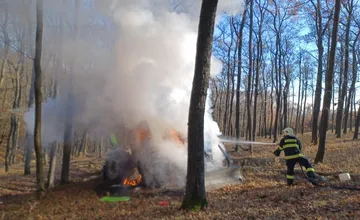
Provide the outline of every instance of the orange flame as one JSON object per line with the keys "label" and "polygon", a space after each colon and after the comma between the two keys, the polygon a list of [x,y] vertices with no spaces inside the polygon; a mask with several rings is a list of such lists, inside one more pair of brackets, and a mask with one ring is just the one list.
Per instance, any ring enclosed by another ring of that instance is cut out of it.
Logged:
{"label": "orange flame", "polygon": [[184,140],[181,136],[180,133],[179,133],[175,130],[174,129],[170,129],[169,131],[169,135],[172,139],[180,144],[184,144]]}
{"label": "orange flame", "polygon": [[127,178],[126,177],[123,181],[123,185],[134,186],[139,185],[137,184],[141,183],[142,177],[143,176],[139,174],[137,178],[135,180],[131,180]]}
{"label": "orange flame", "polygon": [[136,136],[136,140],[139,141],[144,141],[146,139],[150,139],[151,137],[151,135],[149,131],[144,129],[138,129],[140,130],[135,130],[134,132]]}

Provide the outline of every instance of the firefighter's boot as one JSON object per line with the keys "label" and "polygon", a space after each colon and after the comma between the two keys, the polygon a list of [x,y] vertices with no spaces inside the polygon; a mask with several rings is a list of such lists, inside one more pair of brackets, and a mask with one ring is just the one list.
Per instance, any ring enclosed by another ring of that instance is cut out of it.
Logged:
{"label": "firefighter's boot", "polygon": [[314,185],[318,185],[318,181],[317,180],[314,172],[313,171],[309,171],[308,173],[307,171],[307,174],[309,182],[310,182]]}

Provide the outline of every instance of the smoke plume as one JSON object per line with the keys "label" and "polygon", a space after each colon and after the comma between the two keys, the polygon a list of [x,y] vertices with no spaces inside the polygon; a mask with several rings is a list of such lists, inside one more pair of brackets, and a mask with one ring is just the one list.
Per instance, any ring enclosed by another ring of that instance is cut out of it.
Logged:
{"label": "smoke plume", "polygon": [[[61,84],[60,96],[43,104],[43,144],[46,145],[55,140],[62,142],[66,117],[65,111],[70,105],[73,109],[73,127],[87,128],[89,132],[111,132],[119,129],[119,125],[128,129],[134,129],[140,123],[146,121],[150,128],[152,136],[152,144],[161,158],[166,158],[186,172],[187,148],[175,146],[179,144],[161,138],[168,129],[175,129],[186,137],[187,131],[188,113],[195,61],[198,19],[201,1],[187,0],[179,2],[168,0],[114,0],[110,5],[96,5],[101,13],[106,15],[112,25],[112,29],[100,34],[110,46],[98,47],[95,35],[88,35],[75,43],[69,39],[64,42],[63,50],[72,56],[71,60],[76,60],[72,70],[72,82],[75,88],[73,101],[69,104],[67,93],[69,86],[65,76]],[[205,126],[205,143],[206,151],[212,151],[215,164],[220,164],[223,157],[218,148],[220,131],[216,122],[212,119],[209,96],[206,103]],[[236,14],[242,7],[242,1],[228,0],[219,1],[217,20],[220,19],[220,14],[225,11]],[[34,117],[34,110],[30,109],[24,116],[29,133],[33,133]],[[222,66],[221,62],[213,58],[211,65],[211,76],[220,73]],[[92,61],[91,68],[84,70],[84,65],[88,60]]]}

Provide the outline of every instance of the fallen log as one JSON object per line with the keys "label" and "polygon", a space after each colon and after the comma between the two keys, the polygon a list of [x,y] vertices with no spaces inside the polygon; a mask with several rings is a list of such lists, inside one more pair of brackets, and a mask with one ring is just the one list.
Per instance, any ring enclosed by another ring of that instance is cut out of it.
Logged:
{"label": "fallen log", "polygon": [[207,190],[209,190],[223,187],[229,185],[235,185],[240,184],[243,182],[244,178],[241,174],[241,167],[239,166],[231,166],[231,167],[213,171],[205,173],[205,186]]}
{"label": "fallen log", "polygon": [[256,166],[260,167],[267,166],[272,166],[280,162],[281,164],[285,164],[285,159],[281,158],[273,158],[275,157],[267,158],[257,158],[246,157],[242,158],[233,158],[232,160],[234,165],[238,165],[242,167],[245,166]]}

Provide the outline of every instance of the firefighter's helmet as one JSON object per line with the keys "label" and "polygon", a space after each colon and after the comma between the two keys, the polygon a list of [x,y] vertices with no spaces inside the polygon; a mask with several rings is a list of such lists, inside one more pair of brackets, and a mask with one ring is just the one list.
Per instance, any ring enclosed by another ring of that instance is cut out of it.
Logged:
{"label": "firefighter's helmet", "polygon": [[284,135],[294,135],[294,132],[292,128],[290,127],[288,127],[283,130]]}

